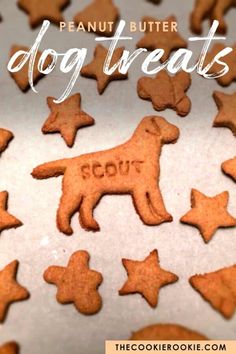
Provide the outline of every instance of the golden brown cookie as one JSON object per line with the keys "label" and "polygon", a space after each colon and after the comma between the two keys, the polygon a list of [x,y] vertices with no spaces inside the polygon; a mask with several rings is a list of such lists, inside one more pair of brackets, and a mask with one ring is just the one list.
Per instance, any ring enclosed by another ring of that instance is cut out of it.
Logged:
{"label": "golden brown cookie", "polygon": [[68,146],[72,147],[74,143],[77,131],[79,129],[82,127],[89,126],[94,124],[94,119],[83,111],[81,109],[81,94],[77,93],[66,99],[66,100],[59,104],[54,102],[55,98],[51,97],[47,97],[47,103],[51,111],[50,115],[45,122],[42,128],[42,132],[45,134],[50,133],[55,133],[59,132]]}
{"label": "golden brown cookie", "polygon": [[13,138],[14,136],[12,132],[8,130],[1,128],[0,129],[0,153],[2,153],[7,147],[9,143]]}
{"label": "golden brown cookie", "polygon": [[153,250],[143,261],[137,261],[126,259],[122,259],[123,265],[127,271],[128,279],[119,291],[119,295],[125,295],[138,293],[142,295],[151,307],[155,308],[158,303],[158,297],[160,288],[164,286],[175,282],[178,280],[178,276],[168,271],[164,270],[160,267],[158,254],[157,250]]}
{"label": "golden brown cookie", "polygon": [[236,180],[236,157],[233,157],[235,158],[226,161],[222,163],[221,167],[223,172],[227,175],[229,175],[235,182]]}
{"label": "golden brown cookie", "polygon": [[179,136],[179,129],[161,117],[155,116],[149,116],[142,119],[131,138],[126,142],[108,150],[86,154],[73,158],[64,159],[45,163],[35,168],[32,173],[33,178],[42,179],[63,175],[62,192],[63,192],[57,214],[57,225],[59,230],[64,233],[70,235],[73,231],[70,225],[72,215],[78,211],[80,215],[80,220],[81,226],[87,230],[99,231],[100,227],[93,215],[93,211],[96,206],[103,195],[118,194],[129,194],[132,196],[134,205],[137,212],[144,223],[148,225],[158,225],[164,222],[168,222],[172,221],[172,217],[166,210],[158,183],[160,172],[160,166],[159,161],[162,145],[170,143],[175,143]]}
{"label": "golden brown cookie", "polygon": [[64,304],[74,303],[77,310],[83,314],[90,315],[97,313],[101,309],[102,301],[100,294],[98,292],[98,288],[103,280],[102,274],[96,271],[90,269],[88,264],[90,256],[87,251],[81,251],[74,252],[71,256],[67,267],[51,266],[45,271],[44,276],[45,281],[56,285],[58,289],[56,298],[59,303]]}
{"label": "golden brown cookie", "polygon": [[228,201],[229,197],[229,193],[225,191],[213,197],[209,197],[195,189],[192,189],[191,194],[191,210],[184,215],[180,220],[183,223],[189,224],[194,226],[199,229],[201,235],[206,243],[210,241],[214,235],[218,228],[227,227],[231,227],[236,226],[236,219],[232,216],[231,216],[227,210]]}
{"label": "golden brown cookie", "polygon": [[207,338],[203,335],[180,325],[172,324],[154,324],[141,329],[136,332],[132,333],[130,340],[138,340],[142,341],[147,340],[147,341],[154,340],[205,340],[209,339]]}
{"label": "golden brown cookie", "polygon": [[[14,73],[10,73],[13,78],[17,84],[19,88],[23,91],[27,91],[27,90],[30,86],[29,87],[28,74],[28,70],[29,66],[28,61],[21,69],[20,71]],[[35,63],[33,71],[33,79],[34,85],[38,80],[44,76],[43,74],[39,72],[37,68],[39,60],[42,54],[39,50],[36,56]],[[10,57],[11,57],[17,52],[21,50],[26,51],[30,50],[27,47],[18,45],[13,45],[10,52]],[[47,58],[43,67],[44,70],[50,65],[51,61],[51,57],[47,57]],[[22,58],[22,56],[20,56],[15,62],[15,66],[17,66]]]}
{"label": "golden brown cookie", "polygon": [[193,32],[198,34],[202,33],[202,23],[204,19],[208,18],[211,23],[215,20],[219,21],[219,26],[217,31],[221,33],[227,33],[227,25],[224,19],[224,15],[231,7],[236,6],[236,0],[195,0],[195,7],[191,15],[191,21],[190,19],[191,28]]}
{"label": "golden brown cookie", "polygon": [[44,20],[48,20],[55,24],[59,25],[61,21],[65,21],[61,13],[61,10],[67,6],[70,2],[70,0],[39,0],[41,1],[35,0],[18,0],[18,6],[25,11],[25,12],[29,14],[29,22],[31,27],[34,28],[40,25],[43,21]]}
{"label": "golden brown cookie", "polygon": [[74,18],[75,22],[78,26],[81,22],[87,30],[93,31],[93,27],[89,24],[95,24],[95,30],[94,32],[105,36],[109,36],[113,35],[115,29],[115,25],[119,17],[119,12],[118,8],[114,5],[113,0],[93,0],[84,10],[76,14]]}
{"label": "golden brown cookie", "polygon": [[[91,63],[88,64],[81,69],[81,76],[98,80],[97,81],[97,87],[99,94],[102,94],[110,82],[114,80],[120,80],[128,78],[128,74],[123,74],[119,73],[118,68],[114,73],[110,75],[106,75],[103,70],[103,67],[108,51],[106,48],[101,45],[97,45],[94,52],[94,58]],[[121,58],[124,48],[123,46],[119,48],[115,49],[111,62],[111,67]]]}
{"label": "golden brown cookie", "polygon": [[214,99],[219,110],[219,111],[214,121],[213,126],[216,127],[225,127],[230,129],[234,135],[235,137],[236,135],[236,92],[232,94],[227,94],[222,92],[216,91],[214,91],[213,96]]}
{"label": "golden brown cookie", "polygon": [[6,229],[15,228],[16,228],[22,225],[22,222],[18,219],[12,215],[7,212],[8,193],[7,191],[3,191],[1,192],[0,193],[0,232]]}
{"label": "golden brown cookie", "polygon": [[151,31],[151,28],[149,22],[153,23],[154,22],[166,22],[170,23],[172,22],[176,22],[176,16],[171,16],[162,21],[160,21],[155,18],[147,16],[142,19],[142,23],[146,25],[145,35],[138,41],[137,46],[139,48],[145,48],[151,51],[161,48],[165,51],[161,59],[161,62],[165,62],[169,57],[172,51],[181,48],[187,48],[187,42],[182,38],[178,32],[172,31],[168,31],[164,32],[161,25],[159,31],[154,31],[156,30]]}
{"label": "golden brown cookie", "polygon": [[[221,76],[217,78],[216,79],[219,84],[223,86],[227,86],[231,84],[232,82],[236,80],[236,45],[235,43],[232,47],[233,50],[223,58],[223,62],[227,64],[229,68],[229,71],[222,76]],[[220,52],[227,47],[225,45],[221,43],[216,43],[212,48],[207,54],[204,63],[204,67],[205,67],[212,62],[219,52]],[[223,66],[218,63],[214,62],[214,63],[208,71],[207,74],[212,74],[219,73],[223,68]]]}
{"label": "golden brown cookie", "polygon": [[9,306],[14,302],[25,300],[29,298],[29,293],[26,288],[22,287],[16,280],[17,271],[19,262],[16,260],[4,267],[0,272],[0,322],[4,322]]}
{"label": "golden brown cookie", "polygon": [[217,271],[211,273],[207,273],[202,275],[195,275],[190,278],[189,281],[193,288],[199,292],[204,299],[210,303],[212,307],[221,313],[224,317],[228,319],[232,317],[235,311],[236,307],[236,265],[221,269]]}
{"label": "golden brown cookie", "polygon": [[174,109],[178,115],[182,116],[186,116],[190,112],[191,106],[191,101],[185,93],[190,86],[191,82],[191,78],[190,74],[182,71],[178,73],[174,76],[170,76],[166,71],[162,71],[157,74],[155,78],[143,77],[138,80],[137,89],[138,94],[140,98],[145,99],[151,101],[154,109],[158,111],[162,111],[168,108]]}
{"label": "golden brown cookie", "polygon": [[0,354],[18,354],[19,352],[19,345],[15,342],[10,342],[6,343],[0,347]]}

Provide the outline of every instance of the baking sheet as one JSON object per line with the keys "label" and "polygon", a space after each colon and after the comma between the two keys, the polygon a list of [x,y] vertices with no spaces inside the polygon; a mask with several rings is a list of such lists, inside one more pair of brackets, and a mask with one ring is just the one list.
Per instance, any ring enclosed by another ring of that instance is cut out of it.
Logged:
{"label": "baking sheet", "polygon": [[[21,92],[6,70],[9,50],[12,44],[32,45],[39,29],[30,30],[26,14],[17,8],[15,1],[1,0],[0,8],[4,21],[0,24],[1,42],[0,68],[1,72],[0,117],[0,126],[14,131],[15,137],[0,159],[0,189],[9,191],[9,211],[25,223],[22,227],[2,232],[0,238],[0,269],[16,258],[20,261],[18,276],[19,282],[28,288],[31,294],[30,300],[11,305],[5,324],[0,326],[0,342],[15,340],[20,342],[22,353],[39,354],[100,354],[104,353],[104,340],[109,339],[127,339],[133,331],[153,323],[178,323],[201,332],[213,339],[236,339],[236,316],[227,321],[195,292],[188,283],[188,278],[195,273],[210,272],[235,263],[236,253],[236,229],[218,230],[212,241],[206,246],[196,228],[179,224],[179,219],[190,207],[190,191],[193,186],[209,196],[226,190],[230,192],[229,211],[236,216],[236,185],[220,171],[221,163],[235,155],[236,142],[230,130],[211,128],[217,109],[211,96],[214,89],[235,92],[236,84],[223,89],[215,82],[192,75],[192,85],[188,93],[192,101],[192,112],[185,118],[178,117],[174,111],[168,110],[160,114],[180,128],[181,136],[175,145],[164,145],[161,157],[161,188],[167,209],[174,216],[174,221],[153,228],[143,225],[135,211],[130,196],[104,196],[94,212],[101,227],[100,233],[86,232],[79,226],[77,213],[72,220],[73,236],[67,237],[57,230],[55,220],[56,211],[61,192],[61,177],[39,181],[32,178],[30,173],[34,167],[43,162],[109,148],[121,143],[130,137],[142,117],[155,113],[150,102],[139,99],[136,92],[136,81],[142,74],[140,68],[141,60],[137,60],[130,73],[128,80],[112,82],[101,97],[97,93],[95,80],[80,78],[72,91],[82,93],[82,108],[96,119],[96,125],[78,131],[75,146],[70,150],[59,135],[41,135],[41,127],[49,112],[45,100],[47,96],[59,96],[70,78],[57,70],[37,84],[38,94],[29,91],[26,95]],[[79,314],[72,305],[62,306],[55,301],[56,287],[43,282],[42,274],[49,265],[66,265],[71,254],[78,249],[86,249],[91,255],[90,267],[103,273],[104,281],[99,290],[103,300],[103,308],[97,315],[89,317]],[[177,274],[180,279],[177,283],[161,289],[158,308],[152,309],[140,295],[119,296],[118,291],[126,279],[126,273],[121,263],[121,258],[144,259],[154,248],[158,249],[162,267]],[[180,32],[186,38],[192,35],[189,30],[189,14],[193,6],[193,0],[165,0],[158,6],[143,0],[115,0],[123,19],[139,21],[143,15],[151,15],[161,19],[173,14],[177,16]],[[89,47],[88,63],[92,57],[96,34],[59,32],[52,24],[42,44],[42,49],[50,47],[60,51],[75,47]],[[232,10],[226,16],[229,26],[226,43],[232,44],[234,40],[236,10]],[[71,20],[76,12],[84,7],[89,1],[85,0],[75,1],[64,12],[66,21]],[[126,48],[134,50],[135,44],[142,34],[133,33],[134,40],[125,43]],[[205,34],[209,26],[205,23]]]}

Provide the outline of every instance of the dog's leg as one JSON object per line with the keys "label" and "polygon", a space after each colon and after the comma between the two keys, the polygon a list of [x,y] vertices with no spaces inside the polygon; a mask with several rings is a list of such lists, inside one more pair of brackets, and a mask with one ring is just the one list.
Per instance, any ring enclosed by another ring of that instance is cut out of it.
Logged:
{"label": "dog's leg", "polygon": [[132,195],[133,196],[133,200],[136,210],[140,217],[143,222],[148,225],[158,225],[164,221],[162,216],[157,214],[152,206],[146,190],[140,188],[135,190],[134,191]]}
{"label": "dog's leg", "polygon": [[57,213],[57,225],[59,230],[64,233],[68,235],[72,235],[73,231],[70,225],[71,218],[76,211],[80,209],[79,208],[82,198],[82,195],[77,196],[67,192],[68,193],[63,193],[61,197],[59,207]]}
{"label": "dog's leg", "polygon": [[157,216],[162,218],[163,222],[166,221],[171,221],[173,220],[172,216],[168,213],[165,207],[161,193],[158,187],[156,186],[154,186],[151,190],[149,186],[149,189],[147,195],[149,202],[149,206]]}
{"label": "dog's leg", "polygon": [[84,197],[79,211],[80,215],[80,223],[83,228],[87,230],[98,231],[100,230],[99,225],[96,221],[93,216],[93,211],[101,196],[99,192],[95,192],[97,193],[89,194],[90,195]]}

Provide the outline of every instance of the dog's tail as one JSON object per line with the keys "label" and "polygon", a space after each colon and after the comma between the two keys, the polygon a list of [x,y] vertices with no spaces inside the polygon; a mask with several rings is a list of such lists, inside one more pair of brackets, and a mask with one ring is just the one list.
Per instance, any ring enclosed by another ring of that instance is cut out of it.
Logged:
{"label": "dog's tail", "polygon": [[53,161],[51,162],[45,163],[34,168],[31,174],[34,178],[39,179],[44,179],[52,177],[56,177],[64,174],[68,165],[68,163],[70,159],[62,159],[60,160]]}

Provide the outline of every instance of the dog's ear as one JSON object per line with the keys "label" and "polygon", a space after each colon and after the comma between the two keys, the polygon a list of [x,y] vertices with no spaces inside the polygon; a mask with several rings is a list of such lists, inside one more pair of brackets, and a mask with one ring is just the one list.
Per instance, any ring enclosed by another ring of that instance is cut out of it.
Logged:
{"label": "dog's ear", "polygon": [[152,116],[148,117],[148,118],[145,130],[145,132],[150,134],[153,135],[161,137],[161,131],[157,123],[156,122],[155,118],[156,118],[155,116]]}
{"label": "dog's ear", "polygon": [[163,144],[164,143],[174,143],[178,140],[179,136],[179,129],[174,125],[169,123],[165,118],[161,117],[155,117],[155,122],[156,124],[159,128]]}

